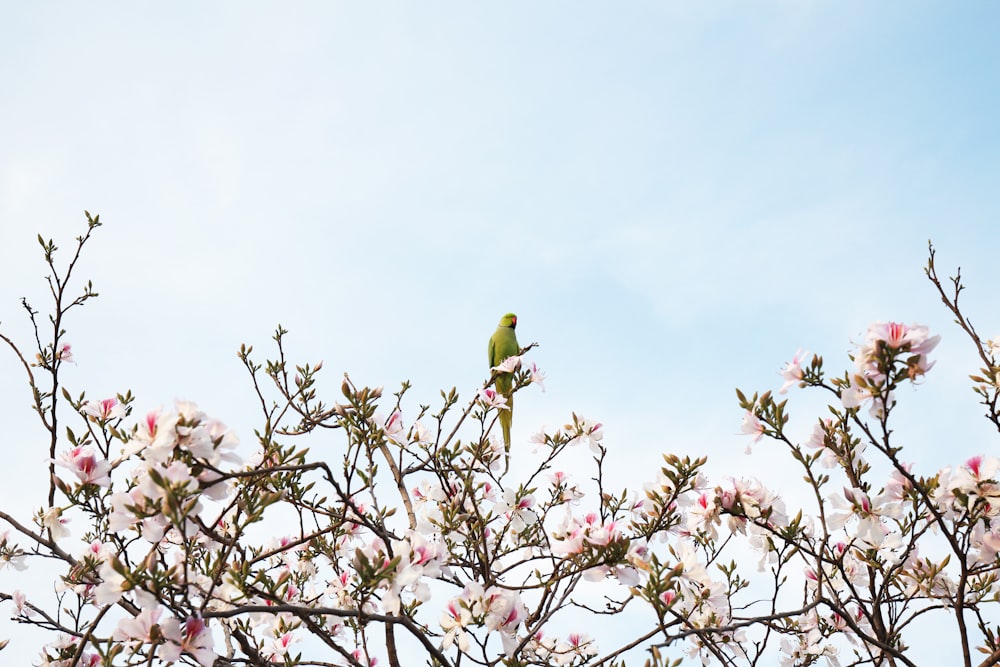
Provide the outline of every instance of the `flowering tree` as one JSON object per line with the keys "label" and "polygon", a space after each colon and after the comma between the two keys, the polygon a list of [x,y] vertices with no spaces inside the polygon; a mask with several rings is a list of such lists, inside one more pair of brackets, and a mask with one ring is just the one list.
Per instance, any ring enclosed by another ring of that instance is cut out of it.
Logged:
{"label": "flowering tree", "polygon": [[[53,301],[49,329],[25,302],[36,333],[32,355],[0,332],[23,368],[49,448],[50,482],[46,501],[28,521],[0,510],[7,527],[0,537],[0,600],[11,602],[12,620],[52,631],[36,665],[442,665],[618,665],[641,659],[651,666],[695,662],[730,665],[917,665],[910,644],[915,620],[934,613],[953,627],[964,665],[1000,663],[1000,630],[988,620],[996,614],[1000,541],[1000,460],[982,455],[932,474],[918,472],[891,435],[897,387],[924,379],[937,338],[920,326],[876,322],[852,356],[853,367],[841,375],[828,376],[820,358],[797,354],[785,368],[783,393],[795,386],[829,392],[831,406],[807,442],[797,443],[787,431],[786,403],[770,393],[738,394],[748,437],[775,441],[801,468],[812,506],[794,509],[758,481],[737,476],[713,484],[702,471],[706,460],[664,455],[661,470],[639,490],[609,490],[601,473],[606,451],[600,424],[573,414],[564,427],[532,438],[541,460],[529,472],[508,472],[503,444],[492,431],[506,400],[490,388],[497,372],[513,372],[515,392],[543,382],[543,374],[520,354],[500,367],[467,402],[453,389],[404,420],[408,383],[392,394],[344,379],[336,400],[320,395],[321,364],[296,364],[286,357],[285,329],[275,332],[275,359],[259,362],[249,346],[238,352],[259,401],[260,423],[252,448],[191,402],[149,411],[129,392],[97,399],[63,389],[59,369],[74,358],[64,330],[66,313],[97,295],[89,283],[76,298],[66,291],[81,251],[100,222],[88,214],[88,229],[65,268],[57,267],[54,243],[41,239]],[[973,378],[989,419],[1000,429],[998,366],[994,356],[1000,341],[983,342],[959,309],[960,278],[947,290],[936,274],[932,249],[927,275],[982,357],[983,372]],[[62,567],[53,599],[27,599],[8,572],[52,560]],[[580,481],[562,471],[562,461],[585,445],[593,454],[594,478]],[[602,617],[627,617],[627,628],[599,636]],[[343,453],[335,463],[309,453],[310,441]]]}

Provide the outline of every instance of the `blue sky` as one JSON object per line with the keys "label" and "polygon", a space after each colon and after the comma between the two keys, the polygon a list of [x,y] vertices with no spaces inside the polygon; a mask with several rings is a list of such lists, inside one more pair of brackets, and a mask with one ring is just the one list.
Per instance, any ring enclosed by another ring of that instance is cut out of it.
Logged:
{"label": "blue sky", "polygon": [[[333,393],[344,370],[363,385],[413,380],[413,406],[454,385],[467,392],[485,376],[486,341],[502,312],[517,311],[521,343],[540,342],[532,358],[548,372],[547,390],[519,397],[514,434],[523,441],[542,424],[559,425],[573,409],[607,423],[610,473],[635,486],[635,464],[652,469],[664,451],[709,455],[718,474],[773,471],[777,463],[766,455],[744,457],[734,390],[779,387],[777,371],[799,346],[822,354],[833,367],[844,367],[849,341],[876,319],[926,323],[943,335],[937,366],[921,388],[903,394],[912,421],[899,427],[928,471],[994,446],[964,377],[976,370],[974,356],[921,275],[928,239],[934,239],[943,271],[963,265],[970,313],[986,336],[1000,332],[993,295],[1000,172],[998,7],[990,3],[594,3],[296,3],[229,3],[7,6],[0,49],[0,324],[25,342],[19,298],[45,303],[36,233],[54,238],[67,255],[87,208],[104,221],[78,273],[93,280],[102,296],[68,323],[79,365],[65,374],[71,389],[100,396],[133,388],[143,409],[189,397],[252,440],[253,399],[234,352],[243,341],[264,352],[277,322],[288,328],[291,353],[301,361],[324,360]],[[41,476],[10,481],[5,498],[23,513],[44,501],[44,447],[25,407],[29,398],[10,355],[0,355],[0,417],[9,427],[9,457]],[[804,438],[816,412],[801,414]]]}

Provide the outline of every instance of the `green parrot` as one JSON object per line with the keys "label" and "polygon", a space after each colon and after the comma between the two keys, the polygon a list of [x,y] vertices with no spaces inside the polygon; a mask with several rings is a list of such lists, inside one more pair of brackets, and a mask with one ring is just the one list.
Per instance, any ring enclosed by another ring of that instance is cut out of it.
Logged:
{"label": "green parrot", "polygon": [[[517,355],[520,350],[515,334],[517,316],[512,313],[507,313],[500,320],[498,327],[489,340],[488,353],[490,368],[498,366],[509,357]],[[510,432],[512,420],[513,400],[512,392],[513,378],[513,373],[501,373],[496,377],[495,389],[507,399],[507,410],[500,410],[499,418],[502,429],[505,447],[508,454],[510,449]]]}

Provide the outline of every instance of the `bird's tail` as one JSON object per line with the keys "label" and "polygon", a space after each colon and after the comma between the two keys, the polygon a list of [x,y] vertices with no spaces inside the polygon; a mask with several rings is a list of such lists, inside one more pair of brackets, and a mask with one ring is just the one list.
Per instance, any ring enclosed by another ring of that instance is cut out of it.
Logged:
{"label": "bird's tail", "polygon": [[512,421],[513,395],[507,395],[506,410],[500,410],[499,418],[502,430],[506,453],[509,457],[511,437],[510,433]]}
{"label": "bird's tail", "polygon": [[512,421],[513,395],[512,393],[506,396],[507,400],[507,409],[500,410],[499,419],[502,430],[505,448],[505,463],[504,472],[506,473],[509,469],[511,436],[510,434]]}

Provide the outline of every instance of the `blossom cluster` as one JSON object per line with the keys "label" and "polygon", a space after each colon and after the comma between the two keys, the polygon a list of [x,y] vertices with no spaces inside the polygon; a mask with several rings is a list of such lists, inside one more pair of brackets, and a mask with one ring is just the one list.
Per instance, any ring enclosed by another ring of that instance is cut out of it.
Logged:
{"label": "blossom cluster", "polygon": [[[121,618],[111,637],[132,652],[167,662],[178,660],[182,653],[192,656],[201,665],[213,665],[216,657],[212,632],[200,612],[214,585],[186,562],[195,553],[217,553],[224,538],[209,528],[223,524],[226,502],[233,497],[234,485],[225,472],[243,464],[236,452],[239,440],[224,424],[207,416],[194,403],[178,401],[172,410],[153,409],[129,429],[124,427],[125,407],[115,398],[80,403],[80,414],[105,435],[114,432],[121,447],[114,458],[106,458],[101,452],[112,453],[108,445],[80,444],[60,453],[54,464],[70,472],[73,479],[61,485],[76,506],[51,508],[39,514],[39,525],[59,542],[71,536],[69,513],[82,514],[93,522],[87,529],[85,548],[71,561],[72,569],[61,588],[76,595],[81,603],[107,609],[118,605],[128,596],[125,607],[136,611]],[[188,614],[177,616],[178,608],[161,605],[165,586],[183,591]],[[59,640],[42,651],[43,664],[61,664],[56,656],[77,650],[72,642],[63,647]],[[15,617],[25,620],[30,618],[23,608]],[[103,525],[105,530],[96,538],[94,529]]]}
{"label": "blossom cluster", "polygon": [[[852,354],[853,369],[826,381],[821,359],[799,350],[781,371],[780,396],[794,387],[824,389],[837,398],[804,439],[798,439],[785,404],[768,392],[739,397],[745,434],[771,457],[771,444],[786,449],[806,488],[805,501],[764,480],[736,474],[713,482],[706,474],[706,460],[668,454],[635,490],[609,488],[602,467],[619,454],[601,422],[575,414],[559,428],[532,436],[534,463],[500,469],[506,449],[494,432],[497,415],[512,406],[512,398],[491,388],[496,373],[514,374],[513,392],[544,382],[546,374],[517,355],[497,366],[463,409],[454,390],[407,422],[406,383],[389,404],[381,388],[357,387],[345,376],[337,403],[327,404],[317,396],[316,376],[323,364],[289,367],[278,330],[279,358],[257,365],[246,347],[239,352],[259,396],[264,420],[250,453],[224,424],[186,401],[133,418],[131,394],[93,401],[68,399],[81,420],[66,430],[66,446],[50,451],[54,499],[36,512],[36,531],[8,518],[11,528],[0,534],[0,573],[25,570],[38,557],[63,563],[54,607],[18,589],[0,597],[13,603],[13,619],[53,631],[36,664],[54,667],[195,664],[330,664],[369,667],[416,653],[431,664],[611,665],[631,650],[647,650],[651,665],[671,664],[667,652],[707,664],[831,665],[893,663],[909,651],[905,634],[915,618],[942,610],[971,628],[1000,597],[1000,458],[978,455],[931,475],[916,475],[888,425],[899,385],[920,382],[934,365],[928,356],[939,341],[925,326],[875,322]],[[44,420],[45,396],[56,395],[58,366],[76,360],[62,333],[39,349],[36,365],[52,375],[52,392],[35,394]],[[978,650],[1000,656],[1000,640],[980,621]],[[627,618],[626,636],[609,636],[599,619]],[[594,472],[578,476],[580,444],[589,447]],[[514,443],[510,455],[528,458],[527,449]]]}
{"label": "blossom cluster", "polygon": [[922,325],[907,325],[895,322],[876,322],[869,326],[864,342],[858,345],[854,354],[855,372],[850,375],[850,384],[840,393],[844,408],[855,408],[870,400],[872,417],[882,417],[894,401],[891,390],[904,378],[914,382],[921,378],[933,365],[928,356],[940,340],[940,336],[930,336],[928,328]]}

